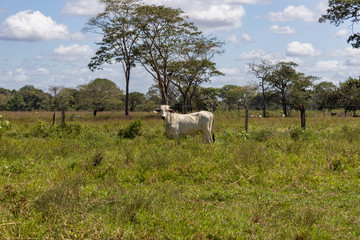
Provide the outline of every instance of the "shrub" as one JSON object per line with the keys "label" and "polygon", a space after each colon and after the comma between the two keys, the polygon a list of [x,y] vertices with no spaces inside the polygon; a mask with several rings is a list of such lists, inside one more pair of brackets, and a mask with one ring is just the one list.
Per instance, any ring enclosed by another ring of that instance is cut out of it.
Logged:
{"label": "shrub", "polygon": [[5,130],[7,130],[11,128],[10,122],[6,120],[2,120],[3,118],[2,114],[1,116],[0,114],[0,131]]}
{"label": "shrub", "polygon": [[301,128],[294,128],[296,129],[291,129],[290,132],[290,137],[294,140],[299,140],[299,139],[303,134],[304,136],[304,130]]}
{"label": "shrub", "polygon": [[30,135],[37,137],[43,137],[41,138],[52,137],[57,137],[62,138],[71,137],[75,137],[80,135],[82,131],[82,128],[80,124],[73,123],[69,124],[61,125],[47,124],[41,121],[38,121],[38,122],[31,132]]}
{"label": "shrub", "polygon": [[133,122],[126,127],[119,130],[118,136],[121,138],[125,138],[134,139],[135,137],[140,135],[141,133],[142,122],[139,120],[137,120]]}
{"label": "shrub", "polygon": [[259,142],[265,142],[276,135],[276,131],[274,129],[268,128],[264,128],[266,129],[262,129],[252,132],[251,135],[252,139],[253,139]]}

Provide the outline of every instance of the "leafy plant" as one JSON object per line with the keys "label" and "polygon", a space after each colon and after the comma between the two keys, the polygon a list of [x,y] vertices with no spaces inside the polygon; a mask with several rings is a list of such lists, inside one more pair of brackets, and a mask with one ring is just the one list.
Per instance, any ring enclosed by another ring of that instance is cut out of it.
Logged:
{"label": "leafy plant", "polygon": [[7,130],[11,128],[11,125],[9,121],[7,120],[3,120],[2,121],[3,117],[4,116],[0,115],[0,131]]}
{"label": "leafy plant", "polygon": [[133,139],[141,134],[141,130],[142,124],[141,120],[137,120],[131,123],[126,127],[119,130],[118,136],[121,138],[126,138]]}

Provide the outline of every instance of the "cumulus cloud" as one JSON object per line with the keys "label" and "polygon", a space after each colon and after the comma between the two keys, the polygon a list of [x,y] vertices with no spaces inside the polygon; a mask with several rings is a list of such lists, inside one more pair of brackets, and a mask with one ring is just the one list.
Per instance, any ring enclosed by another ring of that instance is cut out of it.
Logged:
{"label": "cumulus cloud", "polygon": [[348,31],[345,29],[343,29],[337,32],[337,33],[332,36],[335,38],[342,38],[347,36],[348,35]]}
{"label": "cumulus cloud", "polygon": [[318,56],[322,53],[320,52],[322,51],[314,49],[314,47],[309,43],[301,43],[297,41],[294,41],[287,45],[286,50],[286,55],[291,56]]}
{"label": "cumulus cloud", "polygon": [[245,14],[245,10],[242,4],[256,4],[269,2],[266,0],[199,0],[195,1],[191,0],[142,0],[146,4],[165,5],[174,8],[179,8],[183,10],[186,15],[190,17],[190,21],[194,22],[199,28],[201,30],[207,33],[222,30],[228,30],[241,27],[242,23],[241,19]]}
{"label": "cumulus cloud", "polygon": [[62,45],[57,48],[53,50],[52,57],[55,60],[69,63],[76,66],[86,66],[90,59],[93,55],[94,51],[90,46],[86,45],[73,44],[73,45],[66,46]]}
{"label": "cumulus cloud", "polygon": [[329,60],[325,61],[318,61],[311,70],[315,72],[335,72],[344,71],[345,69],[345,67],[342,62],[334,60]]}
{"label": "cumulus cloud", "polygon": [[271,12],[268,17],[271,21],[277,21],[284,22],[296,20],[301,20],[306,22],[310,22],[315,21],[314,14],[314,13],[303,5],[297,6],[296,6],[291,5],[287,7],[281,12]]}
{"label": "cumulus cloud", "polygon": [[72,1],[67,1],[65,5],[62,9],[61,13],[65,15],[87,16],[94,16],[103,11],[104,7],[98,0],[74,0]]}
{"label": "cumulus cloud", "polygon": [[235,44],[251,42],[252,41],[252,37],[249,34],[245,33],[240,37],[240,38],[234,34],[231,35],[227,37],[226,41],[231,43],[235,43]]}
{"label": "cumulus cloud", "polygon": [[283,54],[271,52],[266,51],[262,49],[257,49],[247,52],[245,52],[238,56],[238,60],[245,61],[252,61],[262,59],[267,60],[273,62],[285,61],[286,62],[294,62],[298,64],[299,65],[303,65],[304,62],[300,59],[294,56],[284,56]]}
{"label": "cumulus cloud", "polygon": [[355,49],[351,47],[348,47],[342,50],[336,50],[331,52],[330,55],[330,56],[335,57],[341,57],[345,58],[345,63],[343,63],[347,66],[359,67],[360,65],[360,49]]}
{"label": "cumulus cloud", "polygon": [[26,11],[22,11],[14,15],[10,16],[1,24],[0,29],[0,39],[5,40],[30,41],[38,41],[58,39],[64,40],[75,39],[79,39],[83,36],[80,33],[76,34],[70,34],[67,26],[62,24],[58,24],[50,17],[44,16],[41,12],[37,11],[28,10]]}
{"label": "cumulus cloud", "polygon": [[28,78],[27,73],[24,69],[20,68],[16,68],[18,69],[13,70],[8,73],[8,79],[10,79],[16,82],[25,82]]}
{"label": "cumulus cloud", "polygon": [[285,35],[291,35],[296,33],[295,29],[292,28],[288,26],[284,27],[279,27],[278,25],[274,25],[270,27],[270,30],[275,33]]}
{"label": "cumulus cloud", "polygon": [[242,25],[241,19],[245,13],[245,9],[241,5],[233,6],[223,4],[221,5],[212,5],[207,8],[196,11],[192,11],[187,14],[193,22],[194,21],[202,30],[207,31],[212,31],[227,30],[241,27]]}

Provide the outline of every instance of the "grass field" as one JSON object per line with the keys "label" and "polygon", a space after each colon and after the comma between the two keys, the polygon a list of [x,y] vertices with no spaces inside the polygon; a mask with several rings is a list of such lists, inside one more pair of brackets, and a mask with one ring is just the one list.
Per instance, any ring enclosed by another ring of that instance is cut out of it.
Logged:
{"label": "grass field", "polygon": [[[306,131],[299,130],[300,120],[298,116],[289,117],[251,118],[249,122],[249,134],[244,133],[244,117],[238,112],[215,112],[216,144],[202,144],[200,136],[183,138],[180,146],[173,140],[166,139],[161,119],[153,113],[138,113],[126,118],[122,113],[101,113],[95,118],[89,113],[68,113],[66,126],[51,125],[52,113],[17,113],[1,112],[2,117],[10,122],[11,128],[0,128],[0,239],[295,239],[360,239],[360,119],[349,117],[325,117],[320,113],[308,113]],[[119,129],[125,129],[135,121],[141,121],[140,135],[133,139],[119,137]]]}

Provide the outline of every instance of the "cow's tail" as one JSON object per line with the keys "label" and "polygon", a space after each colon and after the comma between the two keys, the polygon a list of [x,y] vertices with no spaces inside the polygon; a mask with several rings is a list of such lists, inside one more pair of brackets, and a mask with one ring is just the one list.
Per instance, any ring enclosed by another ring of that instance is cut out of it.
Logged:
{"label": "cow's tail", "polygon": [[212,136],[213,144],[215,142],[215,138],[214,129],[214,116],[213,118],[212,125],[211,129],[212,127]]}

